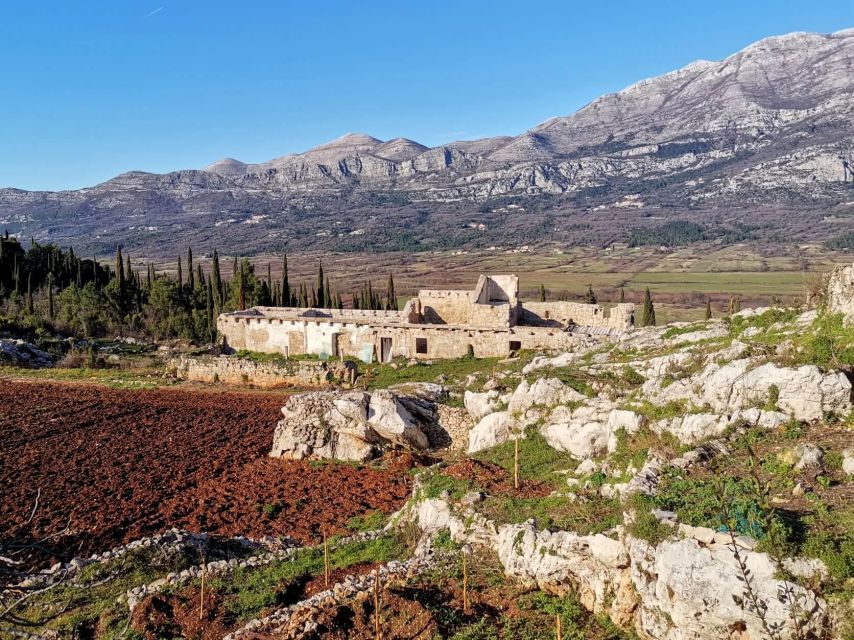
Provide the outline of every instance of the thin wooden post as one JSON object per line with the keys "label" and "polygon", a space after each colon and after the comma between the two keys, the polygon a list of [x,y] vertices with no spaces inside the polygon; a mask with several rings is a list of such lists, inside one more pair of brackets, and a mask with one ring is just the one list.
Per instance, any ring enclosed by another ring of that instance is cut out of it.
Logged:
{"label": "thin wooden post", "polygon": [[379,587],[380,583],[379,566],[375,570],[374,593],[375,624],[375,633],[377,640],[382,640],[382,635],[380,621],[380,608]]}
{"label": "thin wooden post", "polygon": [[330,579],[330,572],[329,551],[327,534],[324,528],[323,537],[324,559],[324,569],[325,587],[328,588]]}
{"label": "thin wooden post", "polygon": [[560,614],[556,614],[556,640],[562,640],[562,623],[561,619]]}
{"label": "thin wooden post", "polygon": [[201,583],[200,592],[199,615],[199,619],[200,621],[204,619],[204,601],[205,589],[206,567],[205,558],[200,545],[199,549],[201,560]]}
{"label": "thin wooden post", "polygon": [[468,583],[467,560],[467,553],[463,549],[462,556],[463,580],[463,606],[464,614],[469,615]]}

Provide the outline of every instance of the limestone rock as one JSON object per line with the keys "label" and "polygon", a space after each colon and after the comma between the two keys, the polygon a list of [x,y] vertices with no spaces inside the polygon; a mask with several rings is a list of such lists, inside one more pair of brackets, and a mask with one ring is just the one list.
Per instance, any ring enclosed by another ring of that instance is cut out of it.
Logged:
{"label": "limestone rock", "polygon": [[499,392],[496,390],[492,390],[481,393],[472,392],[467,390],[464,394],[464,406],[474,420],[479,420],[495,410],[499,403]]}
{"label": "limestone rock", "polygon": [[812,443],[802,443],[793,448],[782,453],[780,457],[782,461],[793,466],[798,470],[811,469],[821,469],[824,464],[824,452],[822,448]]}
{"label": "limestone rock", "polygon": [[577,459],[582,460],[587,458],[600,457],[607,452],[609,437],[608,426],[602,422],[571,422],[546,425],[541,429],[541,433],[549,445],[558,450],[567,452]]}
{"label": "limestone rock", "polygon": [[827,308],[830,313],[842,313],[845,326],[851,325],[854,320],[854,265],[840,266],[834,269],[828,276],[825,283],[825,291]]}
{"label": "limestone rock", "polygon": [[566,451],[579,460],[601,456],[610,451],[615,450],[617,443],[617,433],[622,430],[631,433],[637,432],[644,423],[643,417],[631,411],[614,409],[612,403],[596,399],[571,411],[559,410],[552,414],[548,423],[539,430],[549,445],[561,451]]}
{"label": "limestone rock", "polygon": [[809,421],[821,418],[825,412],[845,413],[851,409],[851,384],[842,372],[822,373],[815,365],[804,365],[797,368],[781,367],[772,363],[767,363],[754,367],[754,360],[746,358],[724,364],[710,363],[700,372],[688,378],[677,380],[663,388],[659,379],[649,379],[642,387],[643,394],[652,401],[659,403],[682,400],[701,406],[708,405],[716,412],[728,413],[736,409],[746,408],[767,402],[773,394],[777,397],[775,401],[780,409],[798,420]]}
{"label": "limestone rock", "polygon": [[404,396],[390,390],[379,390],[370,394],[360,391],[328,391],[297,394],[289,397],[282,409],[283,418],[275,429],[270,456],[297,459],[313,457],[365,462],[375,456],[382,447],[401,446],[424,450],[431,445],[427,433],[436,423],[438,414],[434,402],[418,396]]}
{"label": "limestone rock", "polygon": [[849,448],[844,450],[842,456],[843,454],[842,468],[843,472],[849,475],[854,475],[854,448]]}
{"label": "limestone rock", "polygon": [[715,414],[700,413],[676,417],[659,421],[652,426],[652,430],[657,433],[668,432],[675,436],[683,443],[690,444],[722,434],[731,421],[727,416]]}
{"label": "limestone rock", "polygon": [[[762,624],[757,615],[739,606],[736,599],[744,597],[744,584],[740,579],[740,570],[730,550],[724,545],[703,546],[695,539],[666,540],[654,548],[644,541],[628,538],[627,545],[632,562],[631,570],[633,582],[642,602],[638,618],[644,631],[652,637],[705,640],[729,637],[730,631],[742,622],[746,627],[746,638],[763,638]],[[759,600],[767,604],[766,620],[770,623],[779,623],[785,630],[781,637],[791,637],[793,623],[788,612],[789,603],[778,599],[781,583],[776,577],[776,566],[765,554],[744,550],[742,554],[751,573],[751,584]],[[824,616],[819,610],[819,602],[813,594],[796,585],[790,585],[800,604],[808,611],[817,613],[811,623],[818,625]]]}
{"label": "limestone rock", "polygon": [[512,415],[522,415],[529,409],[533,407],[543,407],[547,408],[571,402],[578,402],[586,399],[586,397],[565,384],[556,378],[540,378],[530,384],[525,379],[517,387],[509,401],[508,410]]}
{"label": "limestone rock", "polygon": [[516,423],[507,411],[490,414],[482,418],[472,429],[469,433],[469,440],[468,453],[472,454],[498,445],[509,440],[513,437],[516,427]]}
{"label": "limestone rock", "polygon": [[376,391],[371,395],[368,411],[367,421],[379,436],[391,442],[409,445],[417,449],[426,449],[429,445],[429,441],[418,423],[408,409],[404,407],[398,396],[388,389],[381,389]]}

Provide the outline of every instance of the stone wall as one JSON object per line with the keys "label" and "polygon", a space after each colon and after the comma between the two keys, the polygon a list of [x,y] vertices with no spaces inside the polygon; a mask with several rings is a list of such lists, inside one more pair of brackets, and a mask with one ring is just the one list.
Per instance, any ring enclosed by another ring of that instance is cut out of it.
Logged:
{"label": "stone wall", "polygon": [[563,301],[550,301],[548,302],[524,302],[520,316],[520,323],[524,325],[566,327],[574,326],[593,327],[603,327],[626,330],[630,329],[634,324],[634,317],[635,305],[631,303],[616,304],[608,310],[603,305]]}
{"label": "stone wall", "polygon": [[250,385],[263,388],[288,387],[305,387],[324,386],[334,381],[347,382],[355,379],[357,368],[353,363],[334,361],[327,362],[315,361],[280,361],[258,362],[250,359],[233,356],[205,356],[193,358],[182,356],[172,360],[169,365],[179,379],[207,383],[219,383],[233,385]]}

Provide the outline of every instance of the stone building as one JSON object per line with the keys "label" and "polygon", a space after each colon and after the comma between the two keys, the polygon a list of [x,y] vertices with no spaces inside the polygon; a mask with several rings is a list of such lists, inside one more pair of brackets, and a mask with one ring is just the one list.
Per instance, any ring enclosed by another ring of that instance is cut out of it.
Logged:
{"label": "stone building", "polygon": [[634,326],[634,304],[617,304],[608,309],[600,305],[571,302],[520,302],[518,294],[518,278],[514,275],[481,276],[474,290],[422,290],[399,311],[383,311],[260,307],[220,315],[217,322],[218,330],[228,348],[287,355],[313,354],[322,357],[354,357],[366,362],[387,362],[396,357],[427,359],[463,357],[472,350],[476,357],[502,357],[521,349],[571,349],[580,334],[618,335]]}

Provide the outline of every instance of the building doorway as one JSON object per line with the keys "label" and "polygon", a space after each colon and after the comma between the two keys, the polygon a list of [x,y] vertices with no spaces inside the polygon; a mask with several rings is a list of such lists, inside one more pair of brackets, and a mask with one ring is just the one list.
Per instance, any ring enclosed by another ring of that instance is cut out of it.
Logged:
{"label": "building doorway", "polygon": [[380,340],[380,362],[385,363],[391,362],[392,358],[392,338],[388,337],[382,337]]}

